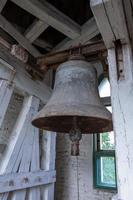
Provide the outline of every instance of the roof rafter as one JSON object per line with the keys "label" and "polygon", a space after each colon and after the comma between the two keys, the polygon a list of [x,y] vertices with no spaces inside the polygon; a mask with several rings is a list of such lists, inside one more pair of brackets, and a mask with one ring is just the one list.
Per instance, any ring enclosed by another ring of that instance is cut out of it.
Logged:
{"label": "roof rafter", "polygon": [[35,45],[44,49],[48,50],[48,51],[52,49],[52,45],[49,43],[38,38],[41,34],[42,33],[47,29],[49,25],[42,21],[43,20],[35,19],[33,23],[28,27],[24,34],[25,36],[30,42],[31,43],[35,44]]}
{"label": "roof rafter", "polygon": [[80,25],[79,25],[67,16],[65,15],[50,4],[48,2],[44,1],[44,3],[42,3],[37,0],[10,0],[13,2],[30,13],[46,23],[47,23],[51,26],[57,30],[61,32],[70,38],[73,39],[81,35],[81,29]]}
{"label": "roof rafter", "polygon": [[1,13],[3,9],[6,4],[7,0],[0,0],[0,11]]}
{"label": "roof rafter", "polygon": [[100,33],[95,20],[96,19],[92,18],[90,19],[84,24],[83,25],[81,31],[81,35],[75,39],[71,40],[68,38],[67,38],[57,45],[52,51],[55,52],[53,51],[58,51],[70,48],[71,47],[77,46],[81,44],[83,45],[84,44],[88,44],[90,39],[91,39]]}
{"label": "roof rafter", "polygon": [[32,43],[39,37],[42,32],[46,30],[49,25],[44,22],[41,20],[35,19],[34,21],[28,28],[25,32],[24,34],[27,39]]}
{"label": "roof rafter", "polygon": [[127,28],[127,25],[125,17],[125,12],[123,8],[123,4],[121,0],[114,0],[116,1],[108,0],[104,1],[100,0],[91,0],[90,3],[91,8],[102,36],[107,48],[111,48],[114,47],[114,41],[119,40],[123,43],[129,43],[129,36]]}
{"label": "roof rafter", "polygon": [[50,51],[53,47],[52,44],[51,44],[48,42],[39,38],[35,40],[34,43],[35,45],[42,48],[48,50],[46,51]]}
{"label": "roof rafter", "polygon": [[0,44],[0,63],[4,63],[3,64],[0,68],[1,76],[6,78],[10,81],[12,76],[11,73],[7,73],[5,69],[4,69],[6,65],[8,67],[13,66],[14,68],[17,72],[15,77],[14,78],[14,82],[21,91],[25,91],[30,94],[33,95],[38,96],[41,94],[40,98],[43,102],[47,102],[51,95],[52,90],[51,89],[51,88],[44,83],[41,82],[37,80],[38,81],[33,81],[33,80],[28,77],[30,77],[29,73],[25,70],[26,66],[26,64],[25,64],[16,58],[17,57],[12,56],[8,50]]}
{"label": "roof rafter", "polygon": [[31,45],[29,41],[15,28],[14,27],[6,18],[1,15],[0,16],[0,27],[9,34],[23,47],[32,55],[35,57],[37,57],[41,55],[37,49]]}

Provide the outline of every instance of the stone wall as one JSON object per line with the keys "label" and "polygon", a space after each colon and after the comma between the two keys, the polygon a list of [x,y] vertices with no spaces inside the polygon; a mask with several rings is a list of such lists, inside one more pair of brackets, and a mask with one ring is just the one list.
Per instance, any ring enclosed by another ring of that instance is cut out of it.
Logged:
{"label": "stone wall", "polygon": [[[111,191],[97,190],[93,188],[93,174],[92,155],[93,151],[92,140],[92,135],[84,135],[81,142],[80,149],[80,155],[77,159],[77,157],[70,156],[70,149],[71,143],[70,143],[68,135],[58,134],[57,137],[57,151],[56,160],[57,180],[55,190],[55,200],[107,200],[111,200],[111,199],[115,192]],[[79,192],[79,199],[78,198],[78,190]]]}

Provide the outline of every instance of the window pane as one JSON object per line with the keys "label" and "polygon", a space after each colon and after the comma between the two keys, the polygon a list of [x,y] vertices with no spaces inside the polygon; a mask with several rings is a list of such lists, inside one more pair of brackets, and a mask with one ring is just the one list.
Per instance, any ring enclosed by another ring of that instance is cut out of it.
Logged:
{"label": "window pane", "polygon": [[[114,132],[112,131],[113,132],[109,132],[101,133],[100,136],[100,150],[114,150],[115,149],[114,138]],[[112,108],[113,107],[109,106],[106,108],[111,112],[112,112]]]}
{"label": "window pane", "polygon": [[116,184],[115,169],[115,162],[114,157],[101,157],[100,159],[101,177],[100,175],[101,179],[100,181],[103,185],[107,185],[114,186],[115,188]]}
{"label": "window pane", "polygon": [[113,131],[111,132],[107,132],[100,134],[100,150],[114,150],[115,149],[114,140],[114,132]]}
{"label": "window pane", "polygon": [[112,107],[110,106],[105,107],[112,113]]}
{"label": "window pane", "polygon": [[100,83],[99,88],[99,93],[100,97],[105,97],[110,96],[110,84],[107,78],[103,78],[105,79]]}

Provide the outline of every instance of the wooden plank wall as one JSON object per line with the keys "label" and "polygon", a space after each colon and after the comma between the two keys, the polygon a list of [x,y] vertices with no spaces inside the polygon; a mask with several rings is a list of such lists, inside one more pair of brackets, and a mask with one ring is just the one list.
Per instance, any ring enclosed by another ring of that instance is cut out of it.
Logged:
{"label": "wooden plank wall", "polygon": [[[9,143],[4,153],[3,159],[0,166],[0,180],[1,184],[0,193],[0,200],[39,200],[42,198],[45,200],[54,200],[54,193],[55,171],[54,172],[55,164],[55,147],[56,133],[47,133],[49,132],[43,134],[42,143],[45,150],[46,156],[42,158],[40,156],[40,137],[39,130],[31,125],[31,121],[38,111],[41,97],[41,93],[45,93],[45,87],[36,98],[36,92],[32,91],[33,95],[29,94],[28,93],[21,90],[20,91],[24,96],[24,100],[22,108],[10,137]],[[10,70],[0,70],[0,76],[5,80],[0,80],[0,126],[1,126],[11,98],[14,88],[18,89],[17,82],[13,83],[13,81],[18,75],[16,72],[14,79],[11,81],[9,77],[10,77]],[[26,79],[30,82],[30,77]],[[34,174],[31,179],[32,172]],[[3,64],[3,67],[8,67]],[[22,72],[21,76],[25,75]],[[44,180],[41,181],[42,176]],[[43,88],[43,82],[41,87]],[[34,84],[37,85],[36,81]],[[41,162],[44,167],[43,168]]]}

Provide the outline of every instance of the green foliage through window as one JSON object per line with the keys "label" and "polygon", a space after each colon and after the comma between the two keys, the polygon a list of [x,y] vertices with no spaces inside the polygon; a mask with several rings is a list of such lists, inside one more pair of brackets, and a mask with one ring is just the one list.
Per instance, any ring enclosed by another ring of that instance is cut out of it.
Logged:
{"label": "green foliage through window", "polygon": [[100,149],[103,150],[114,150],[114,133],[112,132],[109,133],[107,132],[100,134]]}
{"label": "green foliage through window", "polygon": [[104,184],[108,184],[115,185],[115,164],[114,157],[101,157],[100,159],[100,163],[102,167],[101,170],[101,182]]}
{"label": "green foliage through window", "polygon": [[94,138],[94,177],[94,183],[96,188],[103,188],[112,189],[116,189],[116,179],[115,160],[115,156],[114,145],[114,141],[113,132],[111,133],[104,133],[99,135],[95,135]]}

